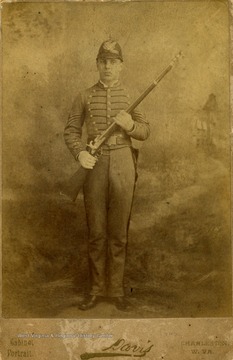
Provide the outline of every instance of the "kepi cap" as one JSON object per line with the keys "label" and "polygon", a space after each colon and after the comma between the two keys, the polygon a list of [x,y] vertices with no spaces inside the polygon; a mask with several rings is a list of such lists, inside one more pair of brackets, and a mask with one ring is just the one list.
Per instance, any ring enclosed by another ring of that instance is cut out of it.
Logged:
{"label": "kepi cap", "polygon": [[97,60],[101,58],[102,59],[111,58],[120,59],[122,62],[123,60],[122,51],[120,46],[116,41],[112,40],[107,40],[102,43],[99,49],[98,55],[97,56]]}

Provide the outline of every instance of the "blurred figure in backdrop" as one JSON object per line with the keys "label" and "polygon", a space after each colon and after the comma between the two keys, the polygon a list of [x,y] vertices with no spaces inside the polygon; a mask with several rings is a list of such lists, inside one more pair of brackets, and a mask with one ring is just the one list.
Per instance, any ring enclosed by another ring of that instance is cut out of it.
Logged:
{"label": "blurred figure in backdrop", "polygon": [[195,126],[195,131],[196,143],[197,147],[200,147],[204,149],[209,150],[216,145],[217,137],[216,125],[217,123],[217,115],[218,107],[215,94],[211,93],[208,98],[205,104],[202,108],[197,110],[194,116]]}
{"label": "blurred figure in backdrop", "polygon": [[206,114],[207,134],[207,146],[210,146],[214,144],[214,129],[216,125],[217,119],[217,112],[218,108],[215,94],[211,93],[208,98],[203,108]]}

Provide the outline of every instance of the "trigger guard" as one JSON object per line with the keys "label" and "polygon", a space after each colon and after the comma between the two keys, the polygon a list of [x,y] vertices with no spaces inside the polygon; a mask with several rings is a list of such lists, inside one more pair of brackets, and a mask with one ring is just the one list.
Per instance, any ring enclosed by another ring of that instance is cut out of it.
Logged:
{"label": "trigger guard", "polygon": [[96,149],[94,145],[93,146],[93,141],[92,139],[88,145],[87,143],[87,147],[92,148],[90,149],[95,150]]}

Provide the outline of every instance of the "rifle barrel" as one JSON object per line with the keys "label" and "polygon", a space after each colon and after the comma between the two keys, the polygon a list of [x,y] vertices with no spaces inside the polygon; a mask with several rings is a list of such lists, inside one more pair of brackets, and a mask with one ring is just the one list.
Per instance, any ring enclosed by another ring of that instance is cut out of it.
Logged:
{"label": "rifle barrel", "polygon": [[177,55],[176,55],[169,65],[160,73],[158,77],[154,80],[136,100],[126,109],[126,112],[131,113],[142,101],[157,85],[163,78],[173,67],[176,61],[182,54],[181,52]]}

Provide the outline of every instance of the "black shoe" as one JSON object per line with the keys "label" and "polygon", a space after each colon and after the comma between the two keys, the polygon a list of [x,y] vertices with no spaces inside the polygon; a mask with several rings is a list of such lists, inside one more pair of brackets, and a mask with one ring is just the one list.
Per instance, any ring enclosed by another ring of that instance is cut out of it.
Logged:
{"label": "black shoe", "polygon": [[97,296],[93,295],[94,296],[90,296],[82,301],[79,305],[78,308],[81,310],[87,310],[92,308],[96,306],[98,302],[98,300],[99,300]]}
{"label": "black shoe", "polygon": [[114,302],[115,306],[118,310],[126,312],[131,310],[132,308],[132,304],[128,301],[122,296],[123,297],[118,297],[114,298]]}

